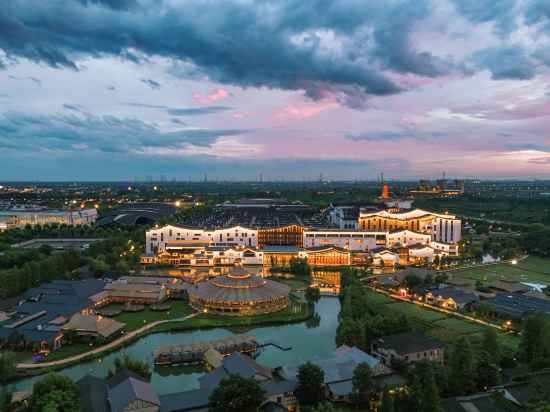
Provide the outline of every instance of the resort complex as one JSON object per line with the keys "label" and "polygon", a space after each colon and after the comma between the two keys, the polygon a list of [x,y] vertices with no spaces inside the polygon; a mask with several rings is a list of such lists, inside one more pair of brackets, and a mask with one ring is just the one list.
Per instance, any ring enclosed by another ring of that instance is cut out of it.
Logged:
{"label": "resort complex", "polygon": [[[173,224],[151,229],[146,232],[145,253],[141,258],[142,264],[160,264],[198,266],[232,265],[236,263],[270,266],[287,264],[294,258],[306,259],[310,266],[333,266],[347,265],[370,258],[379,258],[390,253],[393,259],[382,259],[383,265],[414,264],[421,262],[431,262],[435,256],[458,256],[458,243],[461,239],[461,221],[455,215],[434,213],[418,209],[396,212],[395,208],[376,211],[362,211],[355,217],[354,224],[346,223],[342,225],[333,215],[344,215],[348,209],[344,207],[334,207],[329,210],[325,219],[312,219],[315,223],[305,224],[298,214],[294,214],[296,222],[274,227],[273,222],[289,222],[287,210],[280,212],[276,209],[269,212],[272,224],[267,225],[265,220],[253,218],[246,214],[244,219],[242,209],[238,207],[236,212],[224,205],[218,218],[206,218],[194,224],[208,224],[202,227],[192,224]],[[278,218],[281,212],[286,218]],[[250,226],[244,226],[245,219]],[[255,208],[262,203],[254,203]],[[245,208],[246,204],[239,207]]]}

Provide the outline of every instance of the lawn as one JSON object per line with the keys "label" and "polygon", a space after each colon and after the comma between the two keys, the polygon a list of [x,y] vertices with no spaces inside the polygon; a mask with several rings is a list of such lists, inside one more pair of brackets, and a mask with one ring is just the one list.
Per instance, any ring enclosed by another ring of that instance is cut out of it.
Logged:
{"label": "lawn", "polygon": [[515,265],[504,263],[481,267],[464,269],[450,272],[456,277],[460,277],[474,280],[491,281],[505,278],[506,279],[519,281],[550,284],[550,260],[536,257],[529,257]]}
{"label": "lawn", "polygon": [[298,278],[286,278],[278,277],[280,278],[273,277],[271,279],[277,282],[282,283],[287,285],[292,288],[290,289],[293,291],[306,288],[309,286],[309,282],[307,280]]}
{"label": "lawn", "polygon": [[170,300],[166,303],[169,303],[171,307],[169,311],[153,311],[146,307],[142,312],[123,312],[119,315],[112,318],[126,324],[125,331],[128,332],[139,328],[150,322],[161,320],[167,320],[180,318],[192,313],[190,306],[182,300]]}
{"label": "lawn", "polygon": [[430,322],[434,322],[440,320],[447,319],[446,315],[439,312],[435,311],[417,305],[413,305],[410,303],[393,301],[395,302],[386,306],[388,311],[395,312],[409,316],[415,317],[424,321]]}

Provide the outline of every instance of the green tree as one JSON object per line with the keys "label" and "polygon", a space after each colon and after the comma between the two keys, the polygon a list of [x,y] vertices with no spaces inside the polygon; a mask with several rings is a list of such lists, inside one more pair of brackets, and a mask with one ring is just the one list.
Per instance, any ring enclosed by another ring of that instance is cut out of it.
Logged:
{"label": "green tree", "polygon": [[486,390],[491,387],[497,385],[500,381],[500,369],[498,365],[493,362],[493,358],[485,351],[481,351],[479,355],[476,367],[476,379],[478,388],[482,390]]}
{"label": "green tree", "polygon": [[367,404],[370,400],[373,394],[374,390],[374,384],[370,367],[367,363],[359,363],[354,370],[352,381],[352,398],[354,402],[361,404]]}
{"label": "green tree", "polygon": [[212,393],[209,398],[209,411],[214,412],[256,412],[265,399],[265,392],[254,379],[244,378],[237,375],[232,375],[222,379],[217,387]]}
{"label": "green tree", "polygon": [[9,351],[0,352],[0,383],[4,384],[14,377],[15,377],[17,373],[16,362],[16,357],[14,353]]}
{"label": "green tree", "polygon": [[433,367],[431,363],[427,361],[421,361],[416,363],[409,373],[409,385],[411,389],[411,399],[416,408],[412,409],[417,412],[441,412],[441,404],[438,387],[436,381]]}
{"label": "green tree", "polygon": [[73,412],[80,412],[80,406],[79,397],[76,385],[71,379],[63,375],[52,373],[35,383],[33,387],[33,392],[29,402],[28,412],[50,412],[54,411]]}
{"label": "green tree", "polygon": [[486,328],[483,334],[481,345],[481,350],[487,353],[491,362],[498,365],[500,362],[501,356],[501,352],[500,347],[498,341],[498,336],[496,330],[493,328]]}
{"label": "green tree", "polygon": [[539,313],[526,318],[524,321],[520,344],[520,356],[526,363],[530,363],[537,368],[541,368],[547,365],[550,361],[550,349],[547,343],[550,336],[550,322],[544,314]]}
{"label": "green tree", "polygon": [[114,362],[114,369],[109,370],[108,377],[112,377],[113,376],[120,371],[126,369],[134,372],[145,379],[150,380],[152,372],[149,365],[146,361],[142,361],[135,359],[131,357],[125,353],[120,357],[116,358]]}
{"label": "green tree", "polygon": [[301,407],[315,407],[325,399],[324,384],[324,372],[320,367],[310,362],[308,362],[300,366],[297,377],[297,386],[294,393]]}
{"label": "green tree", "polygon": [[308,287],[305,294],[306,300],[309,304],[313,304],[319,301],[320,297],[320,290],[317,288],[312,287]]}
{"label": "green tree", "polygon": [[12,393],[10,392],[5,388],[0,388],[0,412],[8,412],[12,410],[11,405],[12,407]]}
{"label": "green tree", "polygon": [[395,412],[394,397],[390,391],[386,388],[383,392],[380,406],[379,411],[382,412]]}
{"label": "green tree", "polygon": [[332,404],[328,402],[325,402],[318,405],[318,406],[312,409],[312,412],[339,412],[339,409],[336,409]]}
{"label": "green tree", "polygon": [[449,364],[450,374],[450,383],[452,392],[457,395],[465,395],[471,393],[475,390],[474,376],[475,370],[473,352],[470,342],[466,337],[461,337],[455,344],[452,350]]}

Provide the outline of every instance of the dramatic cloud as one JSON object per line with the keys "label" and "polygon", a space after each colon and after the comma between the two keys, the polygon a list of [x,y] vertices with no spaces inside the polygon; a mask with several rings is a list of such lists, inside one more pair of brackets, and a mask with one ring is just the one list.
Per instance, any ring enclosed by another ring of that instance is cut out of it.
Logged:
{"label": "dramatic cloud", "polygon": [[[190,63],[213,80],[228,84],[306,91],[309,96],[318,96],[323,89],[354,96],[397,94],[400,90],[380,69],[435,77],[448,72],[454,67],[444,57],[432,55],[429,50],[416,50],[410,35],[415,24],[427,17],[430,9],[428,0],[374,0],[366,3],[349,0],[328,4],[322,0],[314,0],[305,4],[301,1],[248,3],[232,0],[214,5],[206,1],[174,2],[167,0],[113,1],[52,0],[46,3],[23,0],[11,0],[0,10],[0,46],[12,60],[21,57],[58,67],[78,68],[80,57],[107,54],[138,61],[137,53],[149,56],[163,56]],[[157,88],[157,81],[144,79],[152,87]]]}
{"label": "dramatic cloud", "polygon": [[82,150],[112,153],[129,153],[138,154],[154,148],[171,149],[177,150],[197,146],[208,147],[216,142],[218,138],[245,134],[244,130],[183,129],[172,131],[162,131],[157,125],[130,118],[118,118],[113,116],[71,115],[60,114],[51,116],[32,116],[19,113],[8,113],[0,116],[0,148],[20,151],[39,152],[77,152]]}
{"label": "dramatic cloud", "polygon": [[515,27],[515,20],[517,0],[451,0],[458,11],[473,23],[481,23],[494,22],[498,33],[503,36],[510,34]]}
{"label": "dramatic cloud", "polygon": [[497,80],[510,79],[525,80],[533,78],[536,72],[536,68],[526,51],[520,46],[514,45],[504,47],[492,48],[486,49],[475,53],[472,59],[479,67],[484,68],[490,71],[493,79]]}

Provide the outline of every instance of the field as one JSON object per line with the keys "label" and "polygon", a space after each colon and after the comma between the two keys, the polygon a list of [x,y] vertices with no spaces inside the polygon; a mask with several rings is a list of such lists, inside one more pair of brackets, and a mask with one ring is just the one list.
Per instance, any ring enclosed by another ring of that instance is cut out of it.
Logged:
{"label": "field", "polygon": [[[483,331],[490,326],[483,325],[449,315],[411,303],[395,300],[384,295],[370,290],[364,290],[376,311],[387,315],[390,314],[396,316],[405,315],[412,324],[414,329],[423,330],[426,334],[436,337],[449,344],[453,344],[460,336],[467,336],[474,344],[480,341]],[[519,342],[519,338],[502,332],[498,332],[499,341],[504,348],[513,351],[517,350]]]}
{"label": "field", "polygon": [[461,269],[449,272],[455,277],[460,277],[468,279],[486,281],[490,282],[494,280],[503,279],[513,280],[526,282],[550,284],[550,259],[530,256],[514,265],[507,263],[502,263],[474,268]]}

